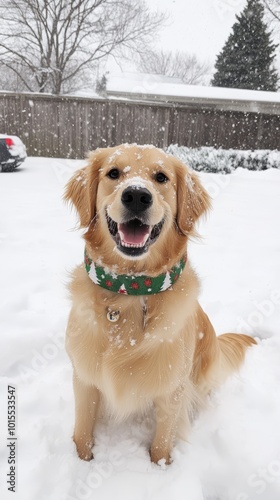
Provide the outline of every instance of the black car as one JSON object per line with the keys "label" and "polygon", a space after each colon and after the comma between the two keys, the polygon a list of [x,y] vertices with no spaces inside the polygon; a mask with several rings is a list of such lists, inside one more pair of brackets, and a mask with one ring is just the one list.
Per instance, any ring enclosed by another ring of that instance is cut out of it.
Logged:
{"label": "black car", "polygon": [[12,135],[0,134],[0,164],[2,172],[12,171],[20,165],[27,157],[26,150],[25,146],[19,137]]}

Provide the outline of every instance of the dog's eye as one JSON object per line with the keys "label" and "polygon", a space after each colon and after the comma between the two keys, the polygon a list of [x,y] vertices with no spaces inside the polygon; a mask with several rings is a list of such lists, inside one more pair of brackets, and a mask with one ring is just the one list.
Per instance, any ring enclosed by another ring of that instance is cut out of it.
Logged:
{"label": "dog's eye", "polygon": [[168,181],[168,177],[163,173],[162,172],[158,172],[155,176],[155,180],[159,183],[166,183]]}
{"label": "dog's eye", "polygon": [[120,173],[118,169],[116,168],[111,169],[107,174],[107,178],[108,177],[111,179],[115,180],[119,178],[120,177]]}

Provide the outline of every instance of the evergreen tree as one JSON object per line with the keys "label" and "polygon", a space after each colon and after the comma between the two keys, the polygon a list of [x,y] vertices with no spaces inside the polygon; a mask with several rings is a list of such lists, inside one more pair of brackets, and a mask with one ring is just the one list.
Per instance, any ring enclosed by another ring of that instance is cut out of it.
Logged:
{"label": "evergreen tree", "polygon": [[237,88],[257,90],[277,91],[278,87],[278,75],[272,64],[276,56],[275,50],[278,45],[273,44],[271,40],[271,35],[264,21],[264,8],[259,0],[248,0],[244,10],[240,15],[236,15],[237,21],[233,26],[233,30],[225,44],[223,49],[217,58],[215,66],[216,72],[211,83],[213,86],[222,87]]}

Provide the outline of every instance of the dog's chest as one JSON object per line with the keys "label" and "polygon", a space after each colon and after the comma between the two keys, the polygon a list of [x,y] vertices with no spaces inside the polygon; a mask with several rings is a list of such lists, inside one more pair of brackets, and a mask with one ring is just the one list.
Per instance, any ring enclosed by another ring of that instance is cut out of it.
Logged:
{"label": "dog's chest", "polygon": [[[156,397],[170,393],[178,387],[190,372],[194,348],[192,312],[196,304],[197,288],[195,276],[189,271],[169,290],[149,296],[129,296],[110,292],[90,282],[82,270],[77,269],[73,290],[74,302],[67,330],[67,349],[80,379],[87,385],[95,385],[100,391],[113,409],[119,414],[130,413],[144,407]],[[188,289],[185,282],[191,284]],[[85,290],[82,296],[80,290]]]}
{"label": "dog's chest", "polygon": [[91,334],[91,338],[84,339],[83,349],[80,345],[78,354],[87,362],[83,364],[87,381],[97,386],[104,395],[110,406],[119,413],[130,413],[142,407],[144,408],[155,396],[175,389],[178,383],[178,379],[184,370],[184,346],[181,338],[176,336],[176,322],[166,319],[164,307],[149,317],[149,304],[141,300],[130,301],[129,308],[124,301],[117,304],[108,304],[102,309],[98,308],[94,311],[96,328]]}
{"label": "dog's chest", "polygon": [[168,395],[184,384],[191,373],[195,346],[195,320],[197,304],[198,280],[188,265],[178,281],[167,290],[148,296],[138,296],[124,295],[106,290],[90,281],[83,268],[79,267],[74,273],[72,285],[73,305],[68,322],[66,347],[74,366],[78,378],[86,385],[97,387],[115,414],[123,416],[145,408],[156,398]]}

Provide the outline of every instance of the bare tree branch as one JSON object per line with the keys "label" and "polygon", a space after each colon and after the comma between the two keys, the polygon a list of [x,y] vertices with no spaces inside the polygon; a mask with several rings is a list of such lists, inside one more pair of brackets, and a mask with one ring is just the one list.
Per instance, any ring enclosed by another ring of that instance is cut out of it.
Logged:
{"label": "bare tree branch", "polygon": [[24,68],[21,79],[29,90],[44,92],[60,93],[67,90],[72,86],[71,79],[83,74],[88,67],[89,72],[101,60],[112,54],[116,57],[133,52],[139,53],[146,51],[150,43],[154,42],[156,36],[166,19],[166,15],[158,12],[150,13],[145,0],[5,0],[0,0],[0,13],[2,21],[2,31],[0,35],[0,63],[10,69],[20,78],[18,67]]}
{"label": "bare tree branch", "polygon": [[175,52],[162,50],[158,51],[151,50],[144,57],[140,57],[139,68],[142,71],[148,73],[162,74],[167,76],[180,78],[182,82],[193,85],[206,84],[207,76],[209,79],[209,73],[211,69],[210,65],[199,61],[196,56],[188,53],[177,51]]}
{"label": "bare tree branch", "polygon": [[265,8],[265,9],[270,16],[271,20],[272,20],[276,21],[278,25],[278,30],[280,30],[280,26],[278,23],[280,23],[280,0],[263,0],[263,4]]}

